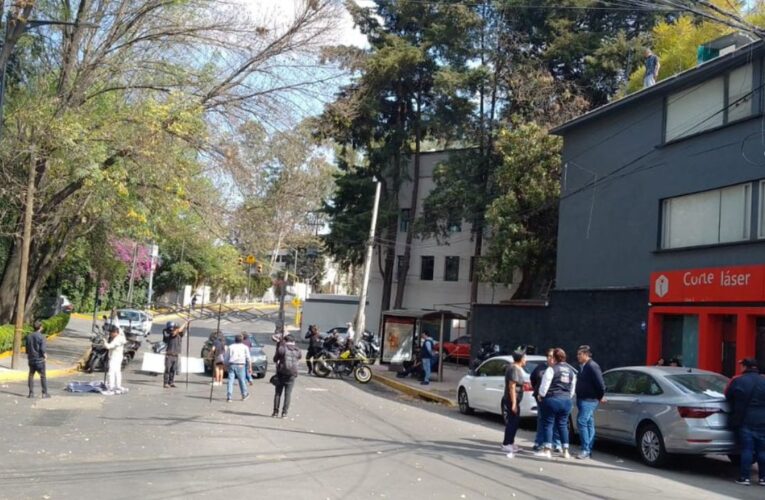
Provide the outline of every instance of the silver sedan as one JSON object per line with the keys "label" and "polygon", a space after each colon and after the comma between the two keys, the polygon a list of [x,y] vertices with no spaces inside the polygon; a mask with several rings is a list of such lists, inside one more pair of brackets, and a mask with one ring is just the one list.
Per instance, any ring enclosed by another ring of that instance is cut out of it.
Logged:
{"label": "silver sedan", "polygon": [[[595,415],[597,439],[619,442],[636,446],[643,462],[651,466],[662,466],[671,454],[735,454],[734,434],[727,427],[728,406],[724,397],[724,391],[729,379],[721,374],[693,368],[635,366],[615,369],[603,373],[606,384],[606,402],[599,405]],[[576,426],[576,415],[571,419]]]}

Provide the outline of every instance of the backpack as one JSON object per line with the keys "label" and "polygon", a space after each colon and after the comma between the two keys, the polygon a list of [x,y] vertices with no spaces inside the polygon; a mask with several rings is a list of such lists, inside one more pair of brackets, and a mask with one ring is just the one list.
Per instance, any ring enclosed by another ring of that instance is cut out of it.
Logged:
{"label": "backpack", "polygon": [[284,353],[277,365],[277,372],[279,375],[296,377],[298,374],[298,362],[301,358],[301,352],[299,348],[293,345],[284,345]]}

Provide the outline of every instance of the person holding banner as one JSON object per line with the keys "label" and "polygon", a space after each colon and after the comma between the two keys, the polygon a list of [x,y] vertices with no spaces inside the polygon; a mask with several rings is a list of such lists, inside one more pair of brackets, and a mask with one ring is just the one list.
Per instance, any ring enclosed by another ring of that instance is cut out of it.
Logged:
{"label": "person holding banner", "polygon": [[174,378],[179,366],[179,357],[181,353],[182,342],[185,331],[189,324],[188,320],[182,327],[173,321],[166,323],[166,327],[163,331],[163,342],[168,346],[165,353],[164,388],[175,387]]}

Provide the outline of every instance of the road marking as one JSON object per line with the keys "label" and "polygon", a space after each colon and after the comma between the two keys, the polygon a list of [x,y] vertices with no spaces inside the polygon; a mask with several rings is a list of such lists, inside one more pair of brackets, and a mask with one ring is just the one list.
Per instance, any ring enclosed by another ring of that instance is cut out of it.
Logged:
{"label": "road marking", "polygon": [[328,389],[322,388],[310,387],[305,388],[306,391],[319,392],[324,392],[328,391]]}

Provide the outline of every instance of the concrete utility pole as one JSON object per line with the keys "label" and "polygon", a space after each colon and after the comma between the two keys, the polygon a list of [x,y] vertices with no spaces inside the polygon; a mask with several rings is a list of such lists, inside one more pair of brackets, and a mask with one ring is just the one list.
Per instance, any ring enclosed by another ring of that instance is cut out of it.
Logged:
{"label": "concrete utility pole", "polygon": [[358,307],[356,317],[355,332],[359,335],[363,334],[365,327],[365,309],[371,265],[373,256],[374,242],[381,190],[381,183],[377,181],[369,236],[367,244],[367,249],[364,267],[361,293],[359,299]]}
{"label": "concrete utility pole", "polygon": [[11,366],[13,370],[20,366],[20,351],[23,328],[25,316],[27,285],[27,279],[31,241],[36,169],[35,168],[36,156],[33,148],[30,154],[30,162],[28,170],[28,176],[23,227],[21,262],[19,272],[19,279],[13,344],[13,348]]}
{"label": "concrete utility pole", "polygon": [[150,271],[148,283],[147,300],[147,308],[150,308],[151,306],[153,291],[153,278],[155,267],[155,262],[158,255],[158,246],[153,244],[151,246],[150,267]]}

